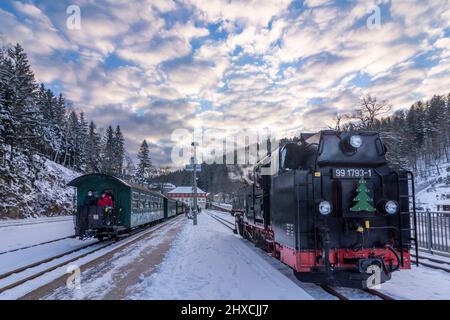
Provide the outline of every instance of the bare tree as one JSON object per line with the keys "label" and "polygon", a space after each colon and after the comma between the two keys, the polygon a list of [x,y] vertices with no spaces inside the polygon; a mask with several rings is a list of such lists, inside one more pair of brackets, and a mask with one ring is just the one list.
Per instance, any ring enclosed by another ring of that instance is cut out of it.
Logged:
{"label": "bare tree", "polygon": [[359,105],[355,111],[351,114],[346,116],[346,118],[351,119],[355,119],[359,121],[362,128],[373,128],[376,122],[378,117],[391,111],[392,107],[386,100],[379,101],[376,97],[369,94],[362,96]]}
{"label": "bare tree", "polygon": [[330,130],[341,131],[342,131],[342,121],[345,117],[345,115],[337,113],[335,117],[331,120],[333,121],[330,126],[329,124],[328,127]]}

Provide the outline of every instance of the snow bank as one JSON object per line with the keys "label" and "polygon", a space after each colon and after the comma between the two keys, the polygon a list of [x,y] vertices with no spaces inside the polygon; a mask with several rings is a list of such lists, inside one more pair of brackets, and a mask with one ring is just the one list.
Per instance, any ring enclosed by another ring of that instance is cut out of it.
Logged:
{"label": "snow bank", "polygon": [[433,269],[425,267],[418,267],[413,266],[412,270],[401,270],[403,271],[393,273],[391,280],[381,285],[381,291],[397,299],[426,300],[450,300],[450,279],[449,274],[443,271]]}
{"label": "snow bank", "polygon": [[[43,218],[19,220],[5,220],[0,222],[0,253],[6,251],[13,250],[65,237],[74,235],[74,224],[73,217],[57,217],[53,218]],[[11,260],[9,255],[7,258],[3,255],[0,259],[0,273],[2,268],[3,263],[12,263],[4,260]],[[22,255],[24,251],[18,251],[13,254]],[[32,249],[39,251],[41,247],[37,247]]]}
{"label": "snow bank", "polygon": [[252,300],[257,299],[282,300],[313,299],[310,295],[253,251],[250,244],[234,234],[228,229],[205,213],[199,214],[199,226],[193,227],[191,220],[185,226],[174,242],[164,261],[153,275],[143,280],[141,294],[133,297],[135,299],[174,299],[179,300],[192,299],[196,300],[209,299],[225,300],[234,299],[245,299]]}

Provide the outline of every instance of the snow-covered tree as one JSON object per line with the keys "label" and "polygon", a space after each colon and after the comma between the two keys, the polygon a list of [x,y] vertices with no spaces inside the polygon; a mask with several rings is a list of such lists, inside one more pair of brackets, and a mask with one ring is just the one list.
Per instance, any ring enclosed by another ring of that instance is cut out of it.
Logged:
{"label": "snow-covered tree", "polygon": [[79,169],[85,172],[86,168],[87,156],[87,152],[86,148],[88,140],[88,135],[89,127],[88,123],[85,118],[85,116],[83,112],[81,112],[79,118],[79,130],[77,140],[78,148],[79,155],[78,153],[79,163]]}
{"label": "snow-covered tree", "polygon": [[37,85],[26,54],[21,46],[18,43],[16,46],[7,50],[7,56],[2,65],[6,70],[7,77],[4,90],[4,102],[8,107],[11,113],[10,127],[6,136],[7,143],[13,148],[18,148],[29,154],[37,150],[42,133],[42,118],[35,102],[35,97]]}
{"label": "snow-covered tree", "polygon": [[122,178],[130,182],[135,182],[136,172],[136,168],[134,164],[133,160],[129,154],[127,153],[125,153],[124,168]]}
{"label": "snow-covered tree", "polygon": [[113,127],[109,126],[106,131],[106,132],[105,136],[103,140],[102,163],[102,173],[111,175],[115,174],[114,165],[115,152],[114,147],[114,132]]}
{"label": "snow-covered tree", "polygon": [[101,139],[99,135],[96,130],[96,125],[92,121],[89,126],[89,130],[86,147],[86,173],[96,173],[100,172],[101,167]]}
{"label": "snow-covered tree", "polygon": [[116,176],[122,177],[123,173],[124,160],[125,154],[125,144],[123,134],[119,125],[118,125],[114,133],[114,138],[113,142],[114,154],[113,162],[114,172]]}
{"label": "snow-covered tree", "polygon": [[147,186],[151,183],[153,168],[153,166],[150,155],[150,151],[146,140],[144,140],[140,148],[139,152],[137,156],[139,162],[136,174],[136,182],[143,186]]}

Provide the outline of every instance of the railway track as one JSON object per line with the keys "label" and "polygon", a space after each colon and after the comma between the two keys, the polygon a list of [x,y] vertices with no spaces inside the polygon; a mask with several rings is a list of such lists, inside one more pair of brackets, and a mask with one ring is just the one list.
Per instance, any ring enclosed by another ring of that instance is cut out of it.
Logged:
{"label": "railway track", "polygon": [[211,213],[208,213],[208,215],[209,215],[220,223],[224,225],[226,227],[230,229],[234,232],[235,230],[235,224],[227,220],[217,216]]}
{"label": "railway track", "polygon": [[[325,291],[331,295],[334,296],[340,300],[351,300],[353,299],[349,297],[330,286],[326,285],[321,285],[320,287]],[[373,296],[375,296],[381,299],[382,300],[395,300],[395,299],[379,291],[372,289],[361,289],[361,291]]]}
{"label": "railway track", "polygon": [[4,255],[10,253],[16,252],[19,251],[36,247],[52,243],[58,242],[63,240],[76,238],[75,234],[71,236],[69,236],[56,239],[40,243],[23,247],[6,251],[2,252],[0,252],[0,255]]}
{"label": "railway track", "polygon": [[[112,252],[117,251],[130,244],[135,242],[152,233],[168,225],[177,220],[177,218],[175,218],[160,224],[150,226],[144,229],[139,229],[132,233],[128,237],[118,241],[110,241],[98,242],[91,244],[48,258],[0,275],[0,282],[4,282],[8,280],[9,277],[19,277],[24,272],[24,276],[17,280],[14,279],[9,283],[0,287],[0,294],[8,290],[14,289],[25,283],[38,278],[57,269],[68,265],[73,262],[98,252],[111,246],[116,245],[113,250],[107,251],[89,262],[95,261]],[[27,270],[38,267],[77,252],[90,248],[90,247],[94,247],[93,249],[71,258],[63,261],[51,266],[38,271],[29,275],[25,274]]]}
{"label": "railway track", "polygon": [[331,295],[334,296],[340,300],[351,300],[333,288],[329,286],[325,285],[321,285],[320,287],[325,291]]}

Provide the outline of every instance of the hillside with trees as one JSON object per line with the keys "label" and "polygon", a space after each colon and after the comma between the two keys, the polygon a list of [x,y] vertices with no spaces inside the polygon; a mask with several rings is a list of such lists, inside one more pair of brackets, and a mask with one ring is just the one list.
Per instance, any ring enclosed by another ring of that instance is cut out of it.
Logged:
{"label": "hillside with trees", "polygon": [[[67,172],[64,176],[69,177],[90,173],[106,173],[130,180],[135,180],[134,164],[126,151],[123,133],[119,125],[107,127],[103,136],[94,122],[88,122],[83,112],[77,113],[63,94],[57,94],[36,81],[27,56],[23,48],[18,44],[10,48],[0,48],[0,196],[3,200],[0,204],[0,217],[10,217],[31,216],[35,214],[52,214],[58,212],[58,206],[47,212],[37,200],[37,194],[45,194],[39,184],[44,179],[55,179],[45,176],[49,166],[59,166],[61,170]],[[68,213],[71,208],[70,203],[72,199],[67,199],[64,205],[59,207],[61,213]],[[55,186],[64,193],[66,180],[62,179]],[[48,160],[55,164],[51,165]]]}
{"label": "hillside with trees", "polygon": [[450,163],[450,93],[446,95],[436,95],[427,101],[416,101],[409,109],[397,111],[391,115],[392,106],[386,101],[382,101],[371,95],[367,95],[361,98],[360,104],[353,113],[337,116],[334,128],[342,130],[368,130],[380,132],[383,140],[388,147],[388,158],[394,167],[413,170],[419,177],[425,177],[436,174],[441,175],[441,166],[445,163]]}

